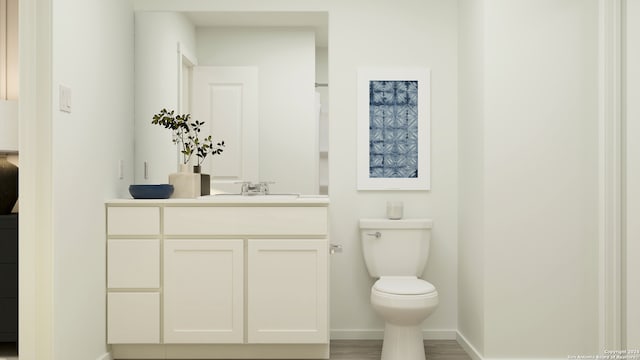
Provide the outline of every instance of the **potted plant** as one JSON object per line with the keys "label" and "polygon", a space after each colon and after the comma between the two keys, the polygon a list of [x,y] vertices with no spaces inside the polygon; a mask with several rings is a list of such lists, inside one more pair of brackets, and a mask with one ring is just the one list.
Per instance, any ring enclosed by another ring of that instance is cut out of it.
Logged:
{"label": "potted plant", "polygon": [[[214,146],[211,134],[201,141],[199,137],[201,129],[205,122],[196,120],[191,122],[191,114],[176,114],[174,110],[162,109],[159,113],[154,115],[151,123],[161,126],[172,131],[172,142],[178,146],[178,149],[182,155],[182,162],[180,165],[180,173],[169,175],[169,182],[174,186],[175,190],[172,197],[195,197],[199,195],[209,195],[210,191],[210,177],[206,174],[201,174],[201,167],[202,163],[209,154],[214,155],[220,155],[223,151],[224,141],[219,142]],[[194,153],[198,157],[192,173],[189,168],[189,163]]]}

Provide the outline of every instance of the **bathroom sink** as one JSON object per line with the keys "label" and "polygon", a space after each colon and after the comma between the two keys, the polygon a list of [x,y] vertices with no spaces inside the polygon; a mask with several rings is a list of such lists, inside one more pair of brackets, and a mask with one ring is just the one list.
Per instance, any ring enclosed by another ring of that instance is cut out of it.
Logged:
{"label": "bathroom sink", "polygon": [[219,193],[211,195],[199,197],[200,201],[206,201],[214,203],[231,204],[285,204],[302,203],[311,204],[328,203],[328,196],[324,195],[309,195],[289,193],[275,193],[263,195],[243,195],[236,193]]}
{"label": "bathroom sink", "polygon": [[249,195],[233,194],[222,193],[211,195],[212,198],[227,199],[237,201],[247,201],[249,202],[254,201],[262,201],[285,200],[295,200],[301,196],[298,194],[263,194]]}

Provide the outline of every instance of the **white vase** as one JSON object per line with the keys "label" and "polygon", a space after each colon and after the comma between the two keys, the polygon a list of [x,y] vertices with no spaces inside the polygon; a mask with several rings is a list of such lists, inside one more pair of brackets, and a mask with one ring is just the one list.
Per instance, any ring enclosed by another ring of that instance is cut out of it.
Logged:
{"label": "white vase", "polygon": [[171,198],[195,198],[201,195],[201,183],[200,174],[193,173],[190,166],[185,164],[180,164],[180,172],[169,174],[169,183],[174,186],[174,191]]}

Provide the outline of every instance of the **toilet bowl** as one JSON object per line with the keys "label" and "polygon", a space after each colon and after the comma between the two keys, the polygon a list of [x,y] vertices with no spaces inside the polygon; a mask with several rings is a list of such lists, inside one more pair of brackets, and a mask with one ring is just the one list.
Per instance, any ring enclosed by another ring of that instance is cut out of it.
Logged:
{"label": "toilet bowl", "polygon": [[421,326],[422,322],[434,311],[438,304],[438,294],[433,285],[415,277],[382,277],[374,285],[371,290],[371,303],[373,308],[385,321],[384,339],[381,360],[425,360],[425,356]]}
{"label": "toilet bowl", "polygon": [[421,325],[436,308],[438,304],[438,293],[432,284],[419,278],[423,273],[428,257],[432,222],[428,219],[389,220],[385,219],[360,219],[360,227],[364,258],[370,275],[378,279],[371,288],[371,306],[385,322],[383,346],[381,360],[425,360],[424,346]]}

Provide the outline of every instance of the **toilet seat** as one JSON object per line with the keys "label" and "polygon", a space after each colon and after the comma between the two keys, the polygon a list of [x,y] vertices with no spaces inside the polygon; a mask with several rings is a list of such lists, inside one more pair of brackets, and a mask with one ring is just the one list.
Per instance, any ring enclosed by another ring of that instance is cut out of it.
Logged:
{"label": "toilet seat", "polygon": [[391,276],[387,277],[383,276],[373,284],[373,289],[378,292],[393,295],[424,295],[436,292],[435,286],[424,280],[411,276]]}

